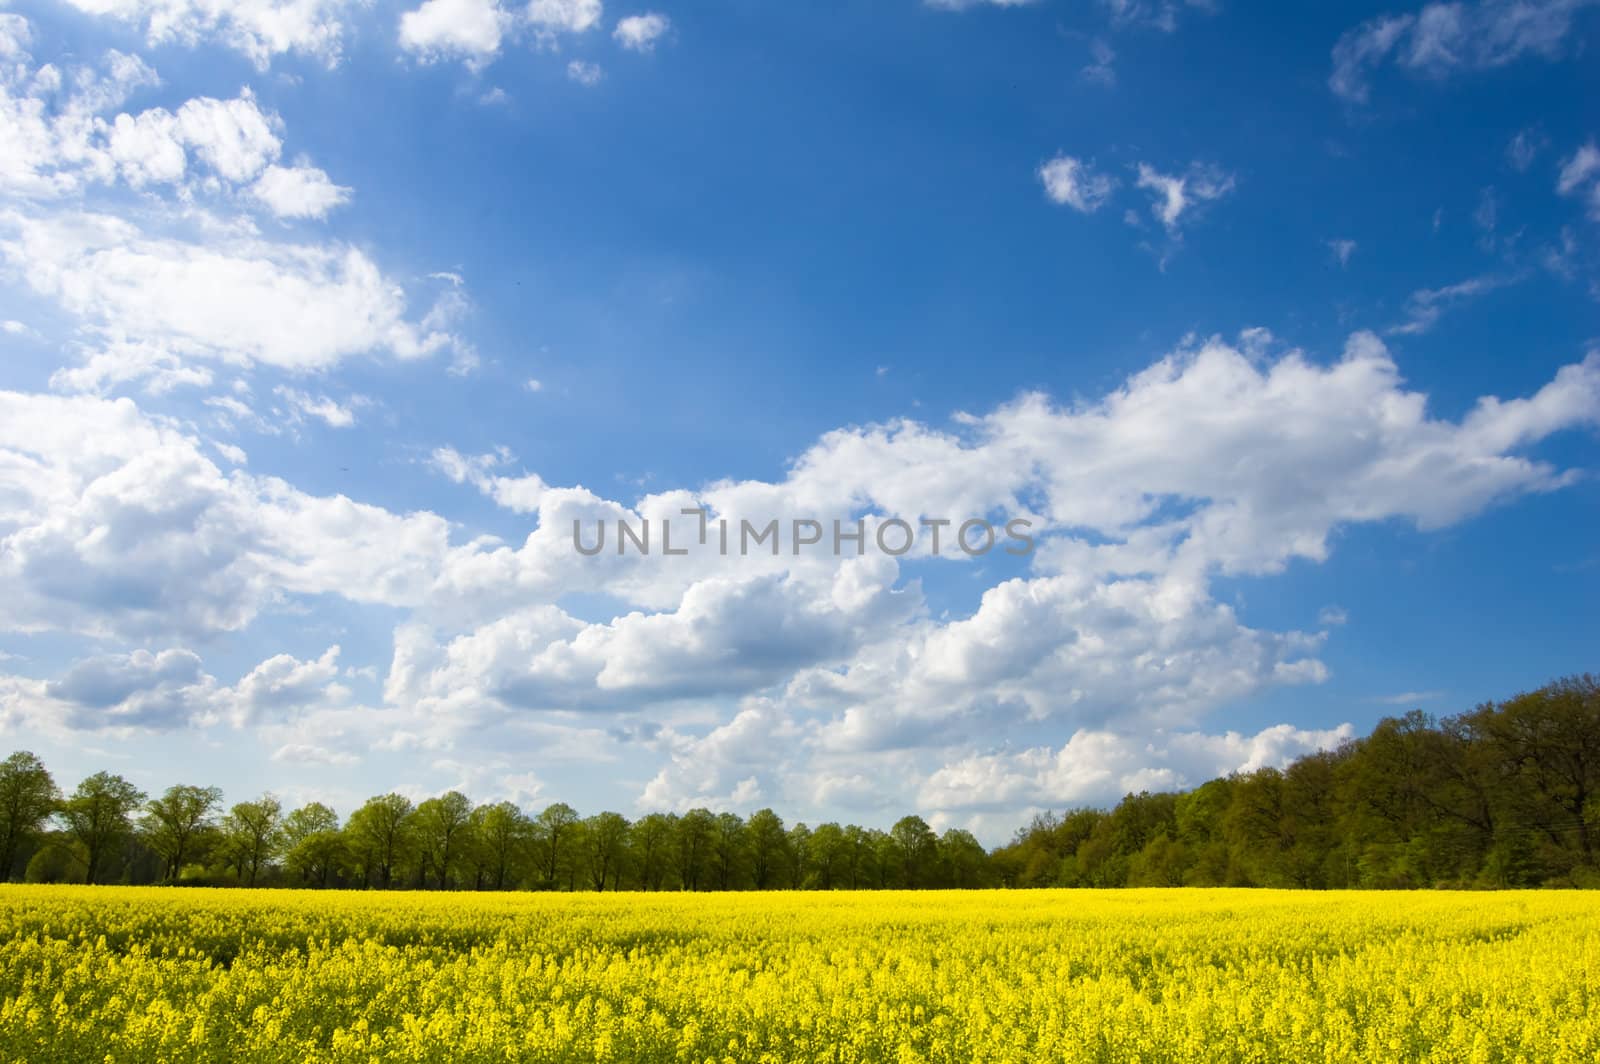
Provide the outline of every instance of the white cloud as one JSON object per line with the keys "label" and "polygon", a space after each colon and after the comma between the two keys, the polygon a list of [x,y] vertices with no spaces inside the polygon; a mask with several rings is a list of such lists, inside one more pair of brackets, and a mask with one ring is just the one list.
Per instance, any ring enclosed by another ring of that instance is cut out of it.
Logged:
{"label": "white cloud", "polygon": [[[494,497],[511,484],[532,486],[533,500],[504,500],[519,512],[536,500],[539,524],[519,548],[491,543],[453,555],[433,594],[431,613],[446,629],[413,628],[396,644],[387,697],[441,720],[559,710],[660,713],[674,704],[760,700],[759,718],[797,735],[790,761],[762,771],[737,762],[716,773],[689,737],[684,771],[653,786],[654,799],[732,803],[735,789],[754,778],[763,795],[793,793],[814,776],[840,794],[895,752],[955,749],[1000,726],[1037,724],[1116,732],[1193,726],[1214,709],[1275,686],[1317,682],[1327,674],[1317,654],[1325,633],[1253,629],[1209,591],[1213,573],[1276,573],[1292,559],[1323,560],[1333,530],[1347,523],[1401,518],[1427,529],[1449,524],[1511,495],[1570,484],[1572,476],[1513,453],[1561,427],[1595,424],[1600,415],[1600,355],[1569,368],[1529,400],[1486,400],[1459,423],[1427,418],[1423,396],[1400,389],[1397,369],[1376,337],[1357,333],[1340,361],[1320,367],[1291,352],[1272,362],[1255,332],[1242,349],[1215,341],[1168,358],[1099,402],[1061,409],[1028,395],[947,435],[911,422],[831,433],[797,460],[782,482],[729,482],[642,498],[632,509],[532,477],[499,477],[508,455],[435,454],[436,467]],[[1029,497],[1043,537],[1030,574],[990,587],[971,616],[934,619],[894,559],[718,558],[678,531],[689,556],[573,559],[571,520],[672,515],[695,503],[734,519],[770,513],[1021,513]],[[578,590],[645,607],[591,624],[547,604]]]}
{"label": "white cloud", "polygon": [[525,20],[538,33],[548,34],[559,33],[582,33],[599,25],[602,14],[601,0],[529,0],[524,13]]}
{"label": "white cloud", "polygon": [[281,217],[320,217],[349,198],[350,190],[333,184],[324,172],[303,162],[292,168],[276,165],[282,151],[283,122],[276,113],[262,110],[248,87],[228,101],[204,96],[187,100],[174,112],[160,106],[136,113],[108,114],[137,89],[160,83],[155,73],[140,60],[111,51],[97,68],[78,68],[71,76],[72,90],[63,93],[44,73],[54,67],[33,67],[31,57],[20,52],[16,69],[0,80],[0,146],[0,190],[35,201],[53,201],[121,180],[134,189],[180,188],[185,201],[201,195],[224,196],[247,188],[249,197]]}
{"label": "white cloud", "polygon": [[1453,2],[1431,2],[1414,14],[1386,15],[1374,18],[1343,34],[1333,48],[1329,86],[1336,95],[1357,104],[1370,99],[1370,77],[1375,69],[1391,60],[1404,70],[1441,80],[1460,72],[1493,69],[1530,55],[1555,60],[1568,53],[1567,41],[1576,13],[1595,0],[1480,0],[1473,4]]}
{"label": "white cloud", "polygon": [[624,49],[640,52],[649,52],[653,50],[657,41],[665,35],[670,28],[670,20],[663,14],[652,12],[641,15],[628,16],[619,20],[613,32],[613,37]]}
{"label": "white cloud", "polygon": [[98,348],[88,351],[80,365],[59,368],[50,377],[50,387],[60,391],[79,391],[106,394],[130,383],[141,382],[145,394],[162,395],[181,387],[210,387],[214,376],[208,367],[189,365],[171,351],[159,344],[122,340],[110,340]]}
{"label": "white cloud", "polygon": [[152,235],[127,222],[102,214],[64,212],[47,218],[0,212],[0,258],[38,294],[53,299],[109,345],[104,351],[137,350],[143,359],[156,349],[187,361],[195,358],[235,363],[259,362],[289,370],[324,369],[352,356],[386,351],[401,359],[422,358],[454,342],[446,331],[407,320],[405,294],[361,250],[338,244],[295,244],[268,242],[247,231],[212,231],[190,239]]}
{"label": "white cloud", "polygon": [[309,497],[276,478],[252,476],[239,468],[225,474],[205,455],[199,440],[140,412],[131,401],[0,393],[0,592],[9,604],[0,626],[13,631],[68,630],[94,636],[201,635],[244,628],[256,615],[297,595],[337,594],[354,602],[397,605],[420,604],[448,554],[448,524],[432,514],[397,515],[341,497]]}
{"label": "white cloud", "polygon": [[182,105],[175,117],[183,142],[224,179],[237,183],[246,182],[256,177],[281,152],[281,142],[276,134],[282,123],[275,117],[263,114],[256,104],[252,93],[245,88],[237,99],[227,101],[205,98],[193,99]]}
{"label": "white cloud", "polygon": [[465,58],[471,63],[481,64],[499,53],[503,37],[511,23],[511,16],[494,0],[427,0],[421,6],[401,15],[399,37],[401,47],[428,61],[449,57]]}
{"label": "white cloud", "polygon": [[[1341,358],[1319,365],[1252,330],[1242,341],[1188,344],[1100,398],[1063,406],[1033,394],[942,429],[905,420],[826,433],[775,481],[726,481],[619,503],[515,469],[506,450],[473,456],[441,447],[429,464],[532,520],[522,543],[480,537],[452,543],[450,524],[432,513],[398,514],[338,496],[320,497],[206,456],[226,453],[125,400],[0,394],[0,589],[7,628],[143,640],[241,630],[263,613],[326,595],[400,611],[382,710],[350,704],[335,651],[313,660],[271,659],[226,688],[186,658],[98,666],[101,673],[146,675],[144,702],[125,695],[86,717],[87,669],[72,704],[17,679],[0,686],[0,712],[149,728],[185,721],[243,722],[286,759],[358,757],[382,743],[443,748],[491,722],[504,742],[535,725],[599,751],[640,743],[666,759],[644,791],[648,804],[916,801],[895,779],[929,779],[926,799],[948,815],[981,810],[984,788],[1022,804],[1188,781],[1335,741],[1340,733],[1277,728],[1246,737],[1206,731],[1207,714],[1267,689],[1322,680],[1322,632],[1276,631],[1254,626],[1212,592],[1219,575],[1278,573],[1293,559],[1322,560],[1337,529],[1356,522],[1399,520],[1437,529],[1521,493],[1559,489],[1573,476],[1521,452],[1563,428],[1600,424],[1600,353],[1567,368],[1529,398],[1482,401],[1461,419],[1432,418],[1375,336],[1355,334]],[[1029,514],[1040,543],[1025,571],[988,589],[971,612],[935,617],[905,561],[881,555],[723,558],[683,534],[686,557],[574,556],[571,520],[674,515],[696,504],[716,517]],[[613,740],[592,737],[576,712],[620,722]],[[994,752],[991,736],[999,729],[1029,740],[1025,753]],[[604,614],[597,620],[560,604],[577,592]],[[1091,751],[1104,751],[1104,772],[1083,767]]]}
{"label": "white cloud", "polygon": [[1141,162],[1138,166],[1137,187],[1149,191],[1154,201],[1152,213],[1172,235],[1177,234],[1181,217],[1202,204],[1222,198],[1234,189],[1234,178],[1213,165],[1193,163],[1186,173],[1178,175],[1164,174]]}
{"label": "white cloud", "polygon": [[314,396],[286,386],[279,386],[273,390],[287,404],[291,418],[296,421],[308,418],[314,418],[333,428],[348,428],[355,424],[354,403],[343,405],[326,396]]}
{"label": "white cloud", "polygon": [[1100,0],[1101,6],[1105,8],[1113,24],[1119,27],[1140,27],[1171,33],[1177,29],[1181,13],[1186,10],[1197,10],[1207,13],[1213,13],[1216,7],[1215,0],[1137,0]]}
{"label": "white cloud", "polygon": [[1600,148],[1591,140],[1578,149],[1563,165],[1558,176],[1557,190],[1560,195],[1586,195],[1588,200],[1588,211],[1591,218],[1600,221]]}
{"label": "white cloud", "polygon": [[538,512],[541,499],[548,487],[536,474],[508,477],[491,473],[494,469],[513,460],[507,451],[475,456],[464,456],[450,448],[440,448],[432,453],[431,465],[457,483],[469,483],[494,500],[499,505],[515,512],[528,513]]}
{"label": "white cloud", "polygon": [[[62,70],[51,64],[37,66],[25,49],[32,33],[22,16],[0,13],[5,20],[0,36],[9,52],[0,72],[0,192],[31,198],[52,198],[77,191],[90,182],[109,183],[119,176],[119,157],[111,152],[113,128],[100,116],[122,105],[135,91],[160,83],[156,73],[139,58],[114,51],[106,52],[98,67],[72,67],[64,80]],[[183,169],[172,157],[172,117],[163,111],[165,123],[155,116],[136,128],[128,118],[117,141],[123,161],[120,172],[141,181]]]}
{"label": "white cloud", "polygon": [[1512,279],[1490,275],[1485,275],[1435,289],[1421,289],[1413,292],[1406,302],[1407,320],[1390,328],[1388,332],[1395,335],[1420,335],[1431,330],[1447,310],[1512,283]]}
{"label": "white cloud", "polygon": [[918,793],[918,807],[938,812],[1060,808],[1086,804],[1110,805],[1129,792],[1173,790],[1192,787],[1223,774],[1283,766],[1301,755],[1335,747],[1354,735],[1349,724],[1328,730],[1303,730],[1281,723],[1250,736],[1231,731],[1220,735],[1186,732],[1137,737],[1108,731],[1077,730],[1060,749],[1040,747],[1013,754],[975,754],[943,766],[931,775]]}
{"label": "white cloud", "polygon": [[1014,7],[1025,6],[1035,0],[924,0],[926,6],[942,10],[953,11],[960,11],[980,6]]}
{"label": "white cloud", "polygon": [[1350,259],[1356,250],[1358,245],[1355,240],[1343,239],[1332,239],[1326,242],[1329,249],[1341,268],[1347,267]]}
{"label": "white cloud", "polygon": [[568,63],[566,70],[568,78],[586,87],[595,87],[603,78],[603,70],[596,64],[574,59]]}
{"label": "white cloud", "polygon": [[262,202],[277,216],[287,218],[321,218],[334,208],[348,202],[351,192],[349,188],[334,184],[321,169],[307,166],[285,167],[272,165],[267,167],[251,188],[252,195]]}
{"label": "white cloud", "polygon": [[260,70],[267,70],[273,58],[290,53],[318,59],[330,67],[339,62],[345,16],[360,4],[359,0],[66,0],[70,5],[87,14],[111,18],[141,27],[150,46],[175,43],[193,47],[204,42],[216,42],[242,53]]}
{"label": "white cloud", "polygon": [[1424,691],[1408,691],[1390,695],[1374,696],[1370,701],[1381,704],[1393,706],[1403,706],[1409,708],[1415,708],[1419,702],[1436,700],[1444,696],[1444,692],[1437,690],[1426,690]]}
{"label": "white cloud", "polygon": [[1319,611],[1317,623],[1323,627],[1342,626],[1348,622],[1348,612],[1341,607],[1330,605]]}
{"label": "white cloud", "polygon": [[1091,213],[1099,209],[1110,198],[1116,183],[1110,178],[1093,170],[1091,166],[1074,157],[1058,154],[1039,168],[1037,172],[1049,199],[1056,204],[1069,206],[1083,213]]}

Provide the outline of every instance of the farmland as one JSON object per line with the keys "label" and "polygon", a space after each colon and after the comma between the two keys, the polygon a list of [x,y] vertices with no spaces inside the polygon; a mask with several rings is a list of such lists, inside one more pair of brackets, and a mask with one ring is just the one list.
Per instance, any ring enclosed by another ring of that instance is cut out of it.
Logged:
{"label": "farmland", "polygon": [[1219,890],[594,894],[335,892],[9,886],[0,889],[0,1058],[9,1061],[927,1061],[1342,1060],[1591,1061],[1600,1057],[1600,907],[1580,893],[1327,893]]}

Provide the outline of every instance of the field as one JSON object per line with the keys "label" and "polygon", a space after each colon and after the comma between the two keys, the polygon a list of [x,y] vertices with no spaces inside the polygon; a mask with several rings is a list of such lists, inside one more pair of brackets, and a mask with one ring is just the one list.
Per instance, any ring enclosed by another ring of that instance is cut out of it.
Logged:
{"label": "field", "polygon": [[404,894],[0,886],[0,1058],[9,1061],[808,1061],[917,1062],[1394,1060],[1588,1062],[1600,1059],[1600,904],[1579,893],[1375,894],[1203,890],[669,895]]}

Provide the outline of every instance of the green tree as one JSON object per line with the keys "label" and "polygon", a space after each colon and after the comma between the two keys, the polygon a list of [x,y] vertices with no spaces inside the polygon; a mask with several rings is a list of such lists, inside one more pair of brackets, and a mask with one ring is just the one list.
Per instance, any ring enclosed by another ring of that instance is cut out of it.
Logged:
{"label": "green tree", "polygon": [[712,839],[713,869],[716,877],[717,889],[725,891],[735,889],[742,883],[746,856],[747,830],[742,818],[732,812],[725,812],[715,817]]}
{"label": "green tree", "polygon": [[84,848],[85,882],[91,884],[99,882],[106,871],[108,858],[133,832],[132,815],[146,798],[145,794],[123,777],[101,771],[83,780],[61,808],[60,815],[68,832]]}
{"label": "green tree", "polygon": [[811,829],[805,823],[798,823],[789,830],[786,854],[789,874],[788,885],[791,889],[801,889],[805,886],[810,870],[809,858],[810,850]]}
{"label": "green tree", "polygon": [[474,811],[474,833],[489,886],[496,890],[503,890],[514,884],[526,858],[532,833],[532,820],[512,802],[504,801],[480,807]]}
{"label": "green tree", "polygon": [[565,874],[568,880],[568,888],[572,888],[577,868],[576,837],[579,833],[580,819],[575,809],[565,803],[555,803],[541,812],[535,821],[535,838],[541,854],[541,873],[546,887],[555,889],[559,877]]}
{"label": "green tree", "polygon": [[909,815],[896,822],[889,833],[897,850],[904,886],[913,889],[924,886],[924,879],[931,871],[936,855],[936,835],[920,816]]}
{"label": "green tree", "polygon": [[787,837],[782,819],[769,807],[752,814],[747,825],[748,857],[753,884],[757,890],[767,890],[777,885],[786,862]]}
{"label": "green tree", "polygon": [[450,888],[452,871],[468,843],[472,805],[465,795],[453,790],[443,795],[423,801],[418,805],[414,815],[416,837],[419,850],[426,863],[437,875],[438,887],[442,890]]}
{"label": "green tree", "polygon": [[679,817],[675,842],[676,860],[680,883],[684,890],[693,891],[701,889],[710,857],[713,834],[716,828],[714,815],[705,808],[695,808]]}
{"label": "green tree", "polygon": [[639,888],[648,891],[660,891],[671,866],[671,851],[677,831],[676,818],[668,814],[650,813],[633,823],[630,833],[629,847]]}
{"label": "green tree", "polygon": [[362,870],[363,882],[370,885],[375,879],[379,888],[390,889],[397,873],[409,856],[412,832],[411,818],[415,808],[409,800],[396,792],[371,798],[352,814],[345,828],[347,842]]}
{"label": "green tree", "polygon": [[615,812],[601,812],[584,822],[584,840],[588,861],[591,885],[598,891],[604,891],[608,882],[616,890],[626,856],[630,825],[625,817]]}
{"label": "green tree", "polygon": [[340,828],[338,815],[331,807],[319,802],[312,802],[287,814],[283,822],[283,849],[287,866],[301,877],[301,881],[327,887],[343,863],[348,851],[345,837]]}
{"label": "green tree", "polygon": [[988,885],[989,881],[988,856],[987,852],[972,833],[963,829],[949,828],[938,838],[937,851],[940,885],[962,889],[972,889]]}
{"label": "green tree", "polygon": [[148,844],[164,861],[164,878],[169,882],[176,882],[186,861],[195,857],[195,851],[215,825],[215,814],[222,800],[221,788],[189,785],[174,785],[166,790],[162,796],[148,801],[140,825],[142,833]]}
{"label": "green tree", "polygon": [[225,847],[241,879],[248,886],[255,886],[261,872],[278,854],[282,841],[282,808],[280,800],[269,793],[258,799],[235,804],[223,819],[221,829]]}
{"label": "green tree", "polygon": [[846,861],[846,834],[838,823],[829,822],[818,825],[811,834],[808,844],[808,862],[813,880],[819,889],[831,890],[838,886]]}
{"label": "green tree", "polygon": [[0,763],[0,879],[11,880],[24,846],[38,838],[44,825],[59,806],[60,794],[50,774],[37,756],[27,751],[17,751]]}

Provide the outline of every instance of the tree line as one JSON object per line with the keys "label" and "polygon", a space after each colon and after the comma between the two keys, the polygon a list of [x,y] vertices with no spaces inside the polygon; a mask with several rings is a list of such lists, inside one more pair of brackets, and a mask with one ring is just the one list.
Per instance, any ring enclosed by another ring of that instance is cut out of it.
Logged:
{"label": "tree line", "polygon": [[386,889],[687,890],[1182,886],[1260,886],[1317,888],[1600,886],[1600,682],[1585,674],[1439,721],[1418,711],[1382,720],[1370,735],[1276,768],[1237,773],[1184,792],[1130,794],[1112,809],[1079,808],[1041,814],[993,852],[959,827],[937,833],[918,815],[903,816],[888,831],[835,823],[787,825],[775,811],[652,813],[631,821],[615,811],[585,817],[560,801],[531,816],[510,801],[477,805],[456,790],[416,803],[396,792],[373,797],[344,820],[319,801],[288,811],[272,794],[226,807],[218,787],[178,784],[152,798],[122,776],[98,771],[65,796],[37,756],[21,750],[0,763],[0,874],[33,882],[144,883]]}

